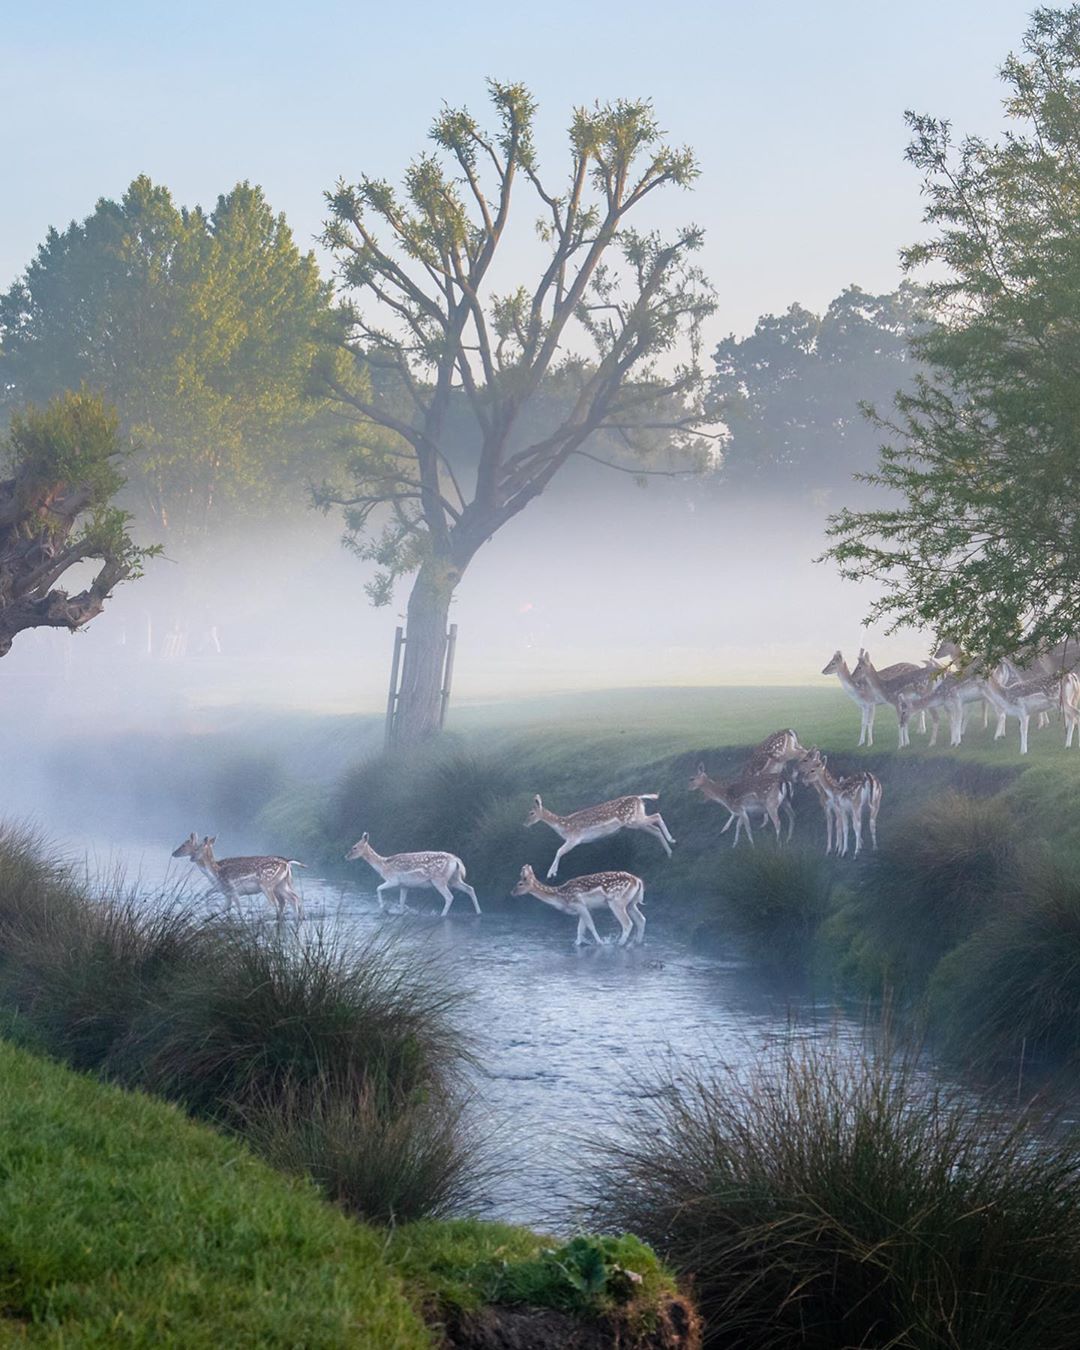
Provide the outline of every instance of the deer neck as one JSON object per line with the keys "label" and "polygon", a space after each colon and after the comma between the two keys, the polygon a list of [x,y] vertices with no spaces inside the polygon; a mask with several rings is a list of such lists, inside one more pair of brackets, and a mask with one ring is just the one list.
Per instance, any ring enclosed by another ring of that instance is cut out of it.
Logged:
{"label": "deer neck", "polygon": [[541,901],[557,909],[564,911],[569,907],[566,897],[561,894],[557,888],[549,886],[537,879],[530,887],[529,893]]}
{"label": "deer neck", "polygon": [[369,846],[368,850],[363,856],[370,865],[386,879],[388,858],[378,854],[374,849]]}
{"label": "deer neck", "polygon": [[835,672],[843,688],[851,697],[865,701],[866,692],[854,679],[846,661],[841,661]]}

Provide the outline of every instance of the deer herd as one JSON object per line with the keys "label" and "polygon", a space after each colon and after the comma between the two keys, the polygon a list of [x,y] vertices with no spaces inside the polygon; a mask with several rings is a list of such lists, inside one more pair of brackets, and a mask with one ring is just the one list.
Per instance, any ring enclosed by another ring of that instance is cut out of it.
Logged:
{"label": "deer herd", "polygon": [[[1021,753],[1027,754],[1031,716],[1043,727],[1057,711],[1066,726],[1066,747],[1080,743],[1080,679],[1073,669],[1080,656],[1076,643],[1066,643],[1027,663],[1009,658],[994,665],[964,658],[954,643],[942,641],[930,662],[897,664],[878,670],[863,649],[853,670],[837,650],[822,672],[835,675],[861,712],[860,746],[872,746],[876,709],[888,703],[896,712],[900,747],[908,746],[913,718],[924,734],[930,721],[929,746],[936,744],[943,712],[948,719],[951,746],[960,746],[970,710],[981,703],[985,727],[993,710],[997,718],[996,739],[1004,737],[1009,716],[1019,722]],[[756,747],[736,778],[722,781],[709,775],[701,762],[687,787],[728,812],[721,835],[734,825],[733,848],[744,834],[753,846],[753,824],[772,826],[778,844],[791,838],[795,821],[793,799],[798,786],[809,788],[819,801],[825,822],[825,854],[857,857],[863,846],[863,825],[868,823],[871,846],[875,848],[883,785],[873,773],[864,770],[837,778],[820,749],[803,747],[793,729],[775,731]],[[618,946],[644,940],[644,880],[626,871],[603,871],[552,885],[561,860],[576,847],[627,830],[641,831],[657,839],[668,858],[676,841],[659,811],[648,809],[659,794],[640,792],[562,815],[548,809],[537,794],[522,825],[546,824],[561,840],[542,882],[529,864],[523,867],[511,894],[532,897],[577,920],[576,946],[589,937],[601,944],[592,914],[608,909],[619,926]],[[263,894],[281,920],[290,904],[301,919],[302,901],[292,884],[292,868],[305,864],[280,856],[214,857],[215,837],[191,835],[172,854],[195,864],[230,908],[244,896]],[[442,917],[447,916],[457,890],[467,896],[479,916],[480,904],[461,859],[449,852],[427,851],[380,855],[365,832],[346,854],[346,861],[364,860],[381,879],[375,893],[381,913],[386,910],[386,893],[397,890],[397,913],[404,912],[407,890],[434,889],[443,900]]]}

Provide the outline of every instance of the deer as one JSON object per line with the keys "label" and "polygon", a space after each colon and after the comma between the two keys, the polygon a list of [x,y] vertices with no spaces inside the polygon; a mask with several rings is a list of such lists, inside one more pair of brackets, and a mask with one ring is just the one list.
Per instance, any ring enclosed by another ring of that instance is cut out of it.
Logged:
{"label": "deer", "polygon": [[635,875],[622,871],[611,871],[581,876],[557,886],[548,885],[538,879],[530,865],[526,863],[512,892],[514,896],[531,895],[561,912],[578,918],[575,946],[583,946],[587,930],[599,945],[603,945],[589,911],[608,907],[620,925],[621,933],[617,946],[626,946],[633,930],[635,943],[639,944],[644,941],[645,919],[639,907],[644,901],[644,882]]}
{"label": "deer", "polygon": [[[704,764],[700,763],[688,786],[688,791],[700,791],[706,799],[715,801],[729,811],[729,818],[720,832],[725,834],[734,820],[736,829],[732,847],[737,846],[742,828],[745,828],[750,844],[754,843],[749,817],[751,812],[765,817],[773,824],[778,844],[781,838],[780,807],[790,794],[790,784],[778,774],[760,774],[752,778],[746,777],[733,784],[725,785],[710,777],[706,772]],[[794,816],[792,811],[789,819],[788,840],[793,830]]]}
{"label": "deer", "polygon": [[624,828],[645,831],[659,840],[669,858],[673,855],[671,845],[676,842],[659,812],[647,814],[645,802],[658,800],[659,793],[648,793],[621,797],[562,817],[544,807],[541,796],[535,795],[523,825],[530,828],[541,821],[554,830],[564,841],[557,851],[547,873],[549,879],[557,876],[559,861],[570,851],[581,844],[610,836]]}
{"label": "deer", "polygon": [[897,712],[899,749],[910,745],[908,721],[903,712],[904,699],[927,691],[931,680],[942,669],[935,661],[919,666],[903,663],[877,671],[873,665],[868,651],[860,649],[859,660],[850,677],[855,684],[863,684],[878,703],[889,704]]}
{"label": "deer", "polygon": [[[1080,720],[1080,679],[1073,673],[1044,674],[1005,685],[991,671],[984,684],[987,696],[1003,717],[1013,716],[1017,718],[1020,726],[1020,754],[1027,754],[1029,725],[1032,713],[1049,713],[1056,707],[1062,712],[1066,725],[1066,748],[1070,748]],[[1080,736],[1076,742],[1080,747]]]}
{"label": "deer", "polygon": [[298,921],[302,916],[302,901],[292,884],[291,868],[295,866],[306,867],[301,861],[272,855],[261,855],[216,859],[212,850],[217,836],[204,836],[201,844],[193,831],[172,853],[173,858],[188,857],[204,874],[211,883],[211,889],[222,893],[229,908],[234,902],[240,910],[239,897],[262,893],[275,908],[279,920],[283,917],[286,904],[292,903]]}
{"label": "deer", "polygon": [[877,848],[876,824],[883,793],[882,785],[874,774],[864,770],[837,780],[827,769],[827,758],[815,747],[800,762],[796,771],[800,780],[817,791],[826,818],[826,855],[835,848],[838,856],[845,856],[848,848],[850,827],[854,837],[854,858],[861,851],[863,814],[868,808],[872,847]]}
{"label": "deer", "polygon": [[369,842],[369,836],[366,831],[344,856],[346,861],[365,860],[383,879],[375,891],[381,913],[386,910],[384,891],[398,889],[398,913],[405,913],[405,894],[408,889],[434,888],[445,901],[440,917],[446,917],[453,902],[453,891],[461,891],[470,898],[477,915],[482,913],[475,890],[466,880],[466,869],[461,859],[451,853],[438,851],[402,853],[383,857],[376,852]]}
{"label": "deer", "polygon": [[839,648],[823,669],[822,675],[836,674],[844,691],[859,707],[861,715],[861,725],[858,743],[860,747],[873,745],[873,726],[877,703],[876,699],[866,687],[856,682]]}
{"label": "deer", "polygon": [[791,763],[800,761],[807,752],[799,741],[797,734],[792,728],[776,731],[767,737],[752,750],[743,771],[743,777],[753,777],[759,774],[784,774]]}

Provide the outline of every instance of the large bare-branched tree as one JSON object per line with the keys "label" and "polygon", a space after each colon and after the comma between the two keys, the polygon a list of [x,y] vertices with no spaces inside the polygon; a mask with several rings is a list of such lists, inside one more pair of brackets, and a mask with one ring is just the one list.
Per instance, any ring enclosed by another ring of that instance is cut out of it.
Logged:
{"label": "large bare-branched tree", "polygon": [[[12,417],[5,458],[8,477],[0,479],[0,657],[7,655],[18,632],[41,627],[79,629],[100,613],[114,586],[139,575],[146,558],[159,550],[136,547],[128,533],[129,516],[110,504],[125,482],[117,466],[122,453],[117,415],[92,394],[74,393],[59,396],[44,408],[28,408]],[[57,584],[72,568],[89,563],[96,569],[83,589],[72,595]]]}
{"label": "large bare-branched tree", "polygon": [[[351,460],[347,486],[327,484],[320,500],[344,507],[352,543],[380,569],[368,592],[377,603],[388,601],[395,579],[415,572],[407,613],[406,654],[397,726],[402,743],[415,743],[436,730],[448,608],[456,586],[480,546],[542,493],[562,467],[598,436],[633,455],[670,447],[696,455],[703,449],[699,332],[714,304],[711,289],[693,259],[703,233],[692,225],[668,237],[630,225],[648,199],[665,186],[689,187],[698,171],[691,151],[666,145],[649,102],[624,101],[574,111],[569,131],[570,173],[560,189],[542,182],[533,141],[535,102],[523,85],[489,83],[495,130],[489,133],[467,111],[445,108],[430,130],[435,149],[411,162],[401,191],[370,177],[331,193],[325,239],[354,298],[347,311],[350,363],[323,368],[326,388],[370,430],[368,450]],[[534,247],[520,229],[538,210],[540,258],[532,285],[495,289]]]}

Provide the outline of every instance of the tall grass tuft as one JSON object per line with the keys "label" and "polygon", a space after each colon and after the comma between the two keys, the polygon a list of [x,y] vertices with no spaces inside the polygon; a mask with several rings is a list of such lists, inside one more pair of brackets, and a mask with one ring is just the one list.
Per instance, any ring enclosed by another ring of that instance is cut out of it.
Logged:
{"label": "tall grass tuft", "polygon": [[834,885],[834,870],[828,859],[808,849],[796,847],[774,848],[770,845],[733,855],[719,880],[721,921],[727,924],[732,935],[743,942],[756,958],[780,965],[807,959],[817,930],[828,913]]}
{"label": "tall grass tuft", "polygon": [[467,1120],[463,1099],[437,1091],[394,1102],[364,1075],[339,1076],[324,1072],[306,1081],[286,1081],[272,1097],[257,1098],[243,1110],[243,1131],[247,1139],[272,1166],[287,1173],[310,1176],[330,1199],[358,1218],[371,1223],[401,1223],[423,1218],[441,1218],[463,1210],[488,1172],[480,1163],[480,1149]]}
{"label": "tall grass tuft", "polygon": [[1080,881],[1074,864],[1059,858],[1031,859],[1006,897],[1002,914],[944,959],[935,972],[931,987],[931,1004],[947,1050],[967,1062],[991,1066],[1021,1057],[1058,1064],[1080,1062]]}
{"label": "tall grass tuft", "polygon": [[180,1101],[197,1114],[219,1115],[325,1079],[351,1084],[361,1079],[387,1098],[402,1102],[417,1094],[446,1088],[467,1055],[463,1037],[454,1024],[453,1013],[461,999],[430,964],[382,939],[357,948],[323,932],[258,934],[234,926],[219,933],[211,957],[203,965],[183,971],[157,1006],[151,1006],[132,1031],[128,1057],[138,1064],[141,1084]]}
{"label": "tall grass tuft", "polygon": [[1022,1119],[991,1119],[968,1102],[922,1082],[913,1063],[833,1044],[795,1047],[748,1075],[671,1072],[640,1097],[619,1138],[607,1142],[588,1181],[592,1219],[606,1232],[636,1232],[693,1282],[712,1345],[758,1350],[832,1350],[839,1346],[886,1346],[922,1350],[1015,1350],[1019,1346],[1062,1347],[1080,1344],[1080,1157],[1073,1148],[1038,1138]]}
{"label": "tall grass tuft", "polygon": [[882,833],[881,849],[869,856],[859,879],[859,897],[848,916],[865,968],[897,990],[919,991],[940,958],[997,913],[1003,889],[1010,881],[1016,858],[1016,832],[1007,802],[995,798],[981,799],[950,792],[923,803]]}

